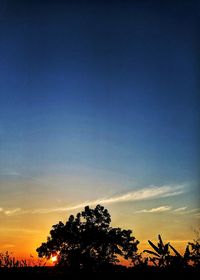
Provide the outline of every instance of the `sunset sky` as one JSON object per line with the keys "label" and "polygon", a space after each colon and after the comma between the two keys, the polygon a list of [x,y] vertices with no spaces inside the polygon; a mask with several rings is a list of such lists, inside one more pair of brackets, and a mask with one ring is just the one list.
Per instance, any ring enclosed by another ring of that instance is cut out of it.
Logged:
{"label": "sunset sky", "polygon": [[99,203],[105,206],[112,216],[112,225],[134,230],[132,234],[144,244],[148,239],[155,240],[159,232],[166,241],[171,241],[176,248],[181,248],[194,237],[193,229],[200,224],[199,191],[199,111],[200,101],[198,76],[199,72],[198,57],[199,46],[197,24],[199,9],[198,1],[171,0],[165,1],[132,0],[114,1],[31,0],[27,1],[1,0],[0,7],[0,251],[9,250],[21,256],[29,256],[46,238],[52,225],[60,220],[65,221],[70,214],[75,214],[88,204],[94,206]]}

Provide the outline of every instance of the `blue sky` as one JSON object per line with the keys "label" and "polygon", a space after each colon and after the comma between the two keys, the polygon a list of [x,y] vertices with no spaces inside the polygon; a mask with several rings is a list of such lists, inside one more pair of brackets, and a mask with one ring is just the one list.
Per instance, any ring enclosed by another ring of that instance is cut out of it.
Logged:
{"label": "blue sky", "polygon": [[[197,1],[46,1],[18,1],[5,1],[1,2],[0,52],[1,56],[0,69],[0,162],[1,192],[7,199],[10,207],[22,207],[23,202],[29,201],[32,194],[32,207],[38,204],[37,191],[42,188],[49,194],[49,199],[53,202],[56,187],[58,199],[71,195],[70,203],[76,205],[76,195],[80,203],[82,196],[86,200],[133,191],[150,185],[188,184],[187,195],[181,197],[179,201],[182,206],[181,201],[189,205],[196,204],[199,178],[199,111],[198,52],[197,24],[198,8]],[[16,197],[16,203],[11,199],[12,195]],[[174,204],[178,202],[172,198],[170,202]],[[21,197],[16,196],[20,192]]]}
{"label": "blue sky", "polygon": [[145,173],[149,180],[158,180],[154,177],[162,177],[161,180],[190,180],[197,176],[198,122],[199,118],[198,111],[199,103],[197,76],[197,21],[194,3],[176,1],[174,5],[153,3],[149,4],[145,1],[136,1],[131,4],[127,1],[123,4],[119,2],[115,4],[95,3],[74,4],[70,1],[59,1],[58,5],[51,1],[47,8],[44,1],[26,4],[21,1],[21,5],[10,1],[5,1],[5,11],[2,16],[1,45],[1,130],[2,146],[1,150],[4,168],[24,170],[31,173],[33,168],[41,172],[53,164],[80,164],[113,170],[131,175],[145,177]]}

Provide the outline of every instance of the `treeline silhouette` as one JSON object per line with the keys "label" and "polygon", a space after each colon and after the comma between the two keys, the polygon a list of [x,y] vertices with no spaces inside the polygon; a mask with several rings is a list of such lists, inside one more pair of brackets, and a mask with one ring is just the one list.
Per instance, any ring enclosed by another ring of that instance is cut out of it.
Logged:
{"label": "treeline silhouette", "polygon": [[[138,246],[139,242],[136,238],[132,236],[132,231],[110,226],[111,221],[111,217],[107,209],[100,205],[98,205],[93,209],[86,205],[84,210],[75,216],[71,215],[65,223],[60,222],[52,227],[46,242],[42,243],[40,247],[36,250],[41,261],[29,263],[25,261],[19,261],[9,255],[8,252],[0,254],[0,268],[1,272],[6,273],[9,268],[16,270],[22,268],[30,268],[32,275],[36,272],[30,266],[35,267],[40,273],[46,271],[54,271],[51,273],[62,273],[60,274],[83,272],[83,273],[94,272],[126,272],[130,274],[145,273],[158,273],[162,272],[167,273],[181,272],[189,274],[199,272],[200,268],[200,246],[199,231],[196,232],[196,237],[192,242],[188,242],[184,255],[180,254],[169,242],[165,244],[159,234],[157,245],[148,240],[152,250],[145,250],[141,253],[138,253]],[[55,268],[46,268],[44,261],[51,259],[55,260]],[[130,265],[123,265],[123,260],[127,260]]]}

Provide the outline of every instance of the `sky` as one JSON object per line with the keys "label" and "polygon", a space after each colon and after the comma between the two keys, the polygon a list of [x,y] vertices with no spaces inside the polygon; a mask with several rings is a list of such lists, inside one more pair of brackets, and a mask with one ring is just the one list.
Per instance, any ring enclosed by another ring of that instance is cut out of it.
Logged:
{"label": "sky", "polygon": [[0,222],[0,250],[10,250],[22,256],[34,253],[39,244],[45,241],[52,225],[60,220],[65,221],[71,213],[75,214],[88,204],[92,206],[100,203],[108,209],[112,217],[112,225],[132,229],[134,236],[144,244],[148,239],[155,240],[159,233],[168,241],[180,248],[193,238],[193,229],[199,225],[200,210],[199,204],[199,104],[198,26],[199,6],[198,1],[161,1],[155,0],[95,1],[33,0],[27,1],[1,0],[0,5]]}

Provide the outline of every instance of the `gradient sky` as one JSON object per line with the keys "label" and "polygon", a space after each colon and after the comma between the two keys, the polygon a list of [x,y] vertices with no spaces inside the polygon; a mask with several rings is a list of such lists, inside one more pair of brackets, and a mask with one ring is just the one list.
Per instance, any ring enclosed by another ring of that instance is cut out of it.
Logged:
{"label": "gradient sky", "polygon": [[199,224],[199,112],[200,103],[198,77],[199,72],[198,57],[198,22],[199,8],[198,1],[138,1],[91,1],[37,0],[23,1],[1,0],[0,5],[0,222],[0,250],[8,249],[23,254],[32,253],[46,237],[52,225],[78,211],[89,202],[93,206],[100,201],[108,208],[112,216],[114,225],[133,229],[135,235],[139,240],[156,239],[158,232],[168,239],[180,244],[193,237],[193,228]]}

